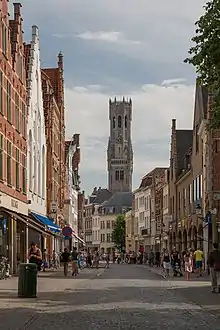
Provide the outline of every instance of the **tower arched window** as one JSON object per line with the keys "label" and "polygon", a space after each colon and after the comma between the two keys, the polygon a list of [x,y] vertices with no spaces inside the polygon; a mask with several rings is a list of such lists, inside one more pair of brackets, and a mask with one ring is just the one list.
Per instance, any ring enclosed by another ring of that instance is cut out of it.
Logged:
{"label": "tower arched window", "polygon": [[127,116],[125,116],[125,128],[127,128]]}
{"label": "tower arched window", "polygon": [[116,125],[116,120],[114,116],[113,118],[113,122],[112,126],[113,124],[113,129],[115,129]]}
{"label": "tower arched window", "polygon": [[121,128],[122,124],[122,118],[120,114],[118,117],[118,128]]}

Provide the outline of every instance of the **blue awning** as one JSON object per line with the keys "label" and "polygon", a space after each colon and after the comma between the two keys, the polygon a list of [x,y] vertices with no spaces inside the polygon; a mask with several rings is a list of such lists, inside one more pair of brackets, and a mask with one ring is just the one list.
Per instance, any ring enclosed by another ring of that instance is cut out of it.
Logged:
{"label": "blue awning", "polygon": [[61,232],[61,228],[49,218],[33,212],[30,213],[35,217],[36,221],[37,220],[44,225],[51,231],[55,233],[59,233]]}

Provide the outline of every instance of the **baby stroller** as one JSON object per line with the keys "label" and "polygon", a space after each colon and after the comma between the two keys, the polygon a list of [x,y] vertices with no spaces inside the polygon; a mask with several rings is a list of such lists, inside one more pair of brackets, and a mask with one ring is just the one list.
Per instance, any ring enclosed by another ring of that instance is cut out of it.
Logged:
{"label": "baby stroller", "polygon": [[175,262],[173,266],[173,276],[175,277],[179,276],[182,277],[183,275],[180,265],[180,263],[179,262]]}

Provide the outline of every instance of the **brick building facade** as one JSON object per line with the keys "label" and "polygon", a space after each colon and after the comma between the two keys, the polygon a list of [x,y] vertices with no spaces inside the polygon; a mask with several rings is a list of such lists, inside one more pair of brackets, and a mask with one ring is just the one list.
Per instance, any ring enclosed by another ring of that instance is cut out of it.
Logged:
{"label": "brick building facade", "polygon": [[23,220],[19,215],[28,215],[27,192],[27,178],[26,174],[27,160],[27,146],[26,142],[27,132],[27,118],[26,77],[22,27],[21,4],[14,4],[14,18],[9,21],[8,0],[1,0],[0,5],[1,26],[0,33],[0,224],[1,228],[0,245],[1,254],[2,253],[9,257],[13,268],[16,268],[17,260],[25,260],[26,256],[25,236],[25,226]]}
{"label": "brick building facade", "polygon": [[47,213],[60,227],[64,226],[63,208],[65,196],[64,197],[65,183],[65,134],[64,111],[64,89],[63,66],[63,57],[61,53],[58,56],[58,64],[57,68],[42,69],[42,79],[43,97],[45,121],[47,152],[46,160],[47,164]]}

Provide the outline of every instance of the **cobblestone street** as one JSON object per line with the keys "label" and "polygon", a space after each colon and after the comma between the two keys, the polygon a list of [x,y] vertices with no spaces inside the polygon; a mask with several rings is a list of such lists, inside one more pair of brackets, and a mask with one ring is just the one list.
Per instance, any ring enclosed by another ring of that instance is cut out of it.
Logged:
{"label": "cobblestone street", "polygon": [[158,275],[149,271],[148,269],[131,265],[112,265],[111,269],[86,269],[82,271],[78,278],[68,277],[64,279],[61,273],[51,273],[40,275],[38,286],[39,295],[37,299],[20,299],[16,298],[17,290],[17,279],[12,279],[0,282],[0,329],[14,330],[27,329],[84,329],[147,329],[160,329],[164,327],[178,329],[218,329],[220,320],[220,294],[213,295],[210,291],[210,286],[208,281],[195,280],[188,282],[176,279],[164,280]]}

